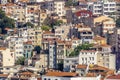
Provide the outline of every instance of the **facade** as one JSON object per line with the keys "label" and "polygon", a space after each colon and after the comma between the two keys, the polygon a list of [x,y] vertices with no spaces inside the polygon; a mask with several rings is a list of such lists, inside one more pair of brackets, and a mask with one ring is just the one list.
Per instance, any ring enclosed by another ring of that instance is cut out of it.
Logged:
{"label": "facade", "polygon": [[56,42],[52,42],[54,41],[50,42],[49,43],[49,50],[48,63],[48,68],[55,69],[57,68],[57,57],[56,50],[57,50],[56,46]]}
{"label": "facade", "polygon": [[65,16],[66,12],[65,11],[65,1],[59,0],[61,1],[54,1],[54,9],[56,10],[54,10],[57,15],[61,17],[61,16]]}
{"label": "facade", "polygon": [[64,71],[69,71],[67,72],[72,71],[74,71],[74,68],[72,68],[76,66],[74,65],[77,65],[79,63],[78,58],[79,57],[73,57],[71,58],[64,58]]}
{"label": "facade", "polygon": [[94,20],[93,24],[94,22],[94,26],[93,31],[94,31],[96,35],[100,35],[106,37],[108,32],[111,31],[113,31],[116,26],[115,27],[115,22],[112,18],[106,16],[102,16],[94,18],[93,22]]}
{"label": "facade", "polygon": [[6,0],[0,0],[0,4],[7,4],[8,1]]}
{"label": "facade", "polygon": [[79,58],[79,64],[88,64],[86,65],[93,64],[97,64],[97,59],[98,61],[97,54],[98,56],[98,51],[93,51],[95,50],[92,51],[88,50],[86,51],[82,50],[84,51],[80,51]]}
{"label": "facade", "polygon": [[32,52],[34,48],[31,41],[28,41],[23,43],[24,45],[24,57],[28,59],[32,57]]}
{"label": "facade", "polygon": [[8,39],[8,46],[10,49],[11,50],[15,52],[15,59],[17,59],[19,57],[23,56],[24,51],[23,47],[24,48],[23,42],[23,38],[21,37],[10,37],[10,39]]}
{"label": "facade", "polygon": [[[1,47],[0,50],[0,61],[1,59],[0,65],[1,67],[14,66],[15,64],[15,53],[9,49],[7,48]],[[9,63],[9,64],[8,65],[8,63]]]}

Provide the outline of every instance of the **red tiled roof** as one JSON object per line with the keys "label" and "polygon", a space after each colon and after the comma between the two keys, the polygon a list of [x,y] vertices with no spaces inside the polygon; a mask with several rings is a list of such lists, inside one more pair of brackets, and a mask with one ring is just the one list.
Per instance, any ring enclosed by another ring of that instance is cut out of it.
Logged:
{"label": "red tiled roof", "polygon": [[24,44],[32,44],[32,41],[26,41],[28,42],[24,42]]}
{"label": "red tiled roof", "polygon": [[117,79],[118,80],[119,79],[120,80],[120,74],[116,75],[108,76],[107,79],[115,79],[113,80]]}
{"label": "red tiled roof", "polygon": [[83,16],[87,14],[89,14],[88,18],[89,17],[93,16],[92,15],[92,14],[93,13],[88,10],[82,10],[80,11],[79,11],[75,13],[77,17],[78,16]]}
{"label": "red tiled roof", "polygon": [[66,76],[74,76],[72,77],[77,76],[77,73],[69,72],[49,72],[45,75],[48,76],[57,76],[61,77]]}
{"label": "red tiled roof", "polygon": [[0,74],[0,77],[8,77],[8,74]]}

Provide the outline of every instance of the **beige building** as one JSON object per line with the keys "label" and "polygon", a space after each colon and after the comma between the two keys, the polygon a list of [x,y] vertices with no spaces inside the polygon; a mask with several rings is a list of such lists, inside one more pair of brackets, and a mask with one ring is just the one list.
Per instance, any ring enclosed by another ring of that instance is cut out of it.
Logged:
{"label": "beige building", "polygon": [[28,41],[32,41],[32,44],[35,46],[39,45],[40,47],[41,45],[42,35],[42,31],[40,27],[37,27],[33,28],[28,28],[27,31],[28,37]]}
{"label": "beige building", "polygon": [[94,18],[93,23],[94,23],[93,27],[94,25],[94,30],[95,34],[101,35],[102,36],[106,36],[106,33],[109,31],[113,31],[115,27],[116,27],[115,22],[112,18],[104,16],[102,16]]}
{"label": "beige building", "polygon": [[10,51],[10,49],[2,47],[0,49],[0,66],[3,67],[10,66],[14,66],[15,64],[15,55],[13,51]]}
{"label": "beige building", "polygon": [[48,68],[48,55],[46,54],[40,54],[39,56],[39,60],[35,61],[35,68],[39,69],[41,71]]}
{"label": "beige building", "polygon": [[63,25],[59,26],[55,26],[55,36],[60,39],[64,40],[70,37],[70,29],[72,25]]}

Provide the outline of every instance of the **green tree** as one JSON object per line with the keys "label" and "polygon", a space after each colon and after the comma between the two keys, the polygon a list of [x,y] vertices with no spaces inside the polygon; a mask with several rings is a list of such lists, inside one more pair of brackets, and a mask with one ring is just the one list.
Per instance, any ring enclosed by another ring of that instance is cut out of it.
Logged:
{"label": "green tree", "polygon": [[25,57],[18,57],[18,59],[16,61],[16,65],[24,65]]}
{"label": "green tree", "polygon": [[39,54],[41,50],[42,50],[40,46],[35,46],[33,51],[34,51],[38,52],[36,53]]}
{"label": "green tree", "polygon": [[73,6],[73,0],[67,0],[65,4],[65,6]]}
{"label": "green tree", "polygon": [[116,27],[120,27],[120,19],[119,17],[116,21]]}
{"label": "green tree", "polygon": [[14,28],[15,26],[15,21],[14,20],[10,18],[5,15],[5,12],[0,9],[0,27],[2,31],[3,35],[4,34],[6,33],[5,28]]}
{"label": "green tree", "polygon": [[51,28],[49,26],[43,25],[42,27],[41,25],[41,29],[45,31],[49,31]]}
{"label": "green tree", "polygon": [[64,22],[61,20],[55,20],[53,25],[56,26],[58,26],[62,24]]}
{"label": "green tree", "polygon": [[93,45],[91,44],[83,44],[78,46],[74,49],[75,50],[71,52],[69,56],[78,56],[80,51],[83,50],[90,50],[92,46],[93,48]]}

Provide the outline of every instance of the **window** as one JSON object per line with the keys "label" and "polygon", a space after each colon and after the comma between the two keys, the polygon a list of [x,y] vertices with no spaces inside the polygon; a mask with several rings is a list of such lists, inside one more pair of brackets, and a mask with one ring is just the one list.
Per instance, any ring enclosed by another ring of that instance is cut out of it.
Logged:
{"label": "window", "polygon": [[48,80],[50,80],[49,78]]}
{"label": "window", "polygon": [[66,63],[69,63],[69,60],[66,60]]}
{"label": "window", "polygon": [[44,80],[47,80],[45,77]]}

